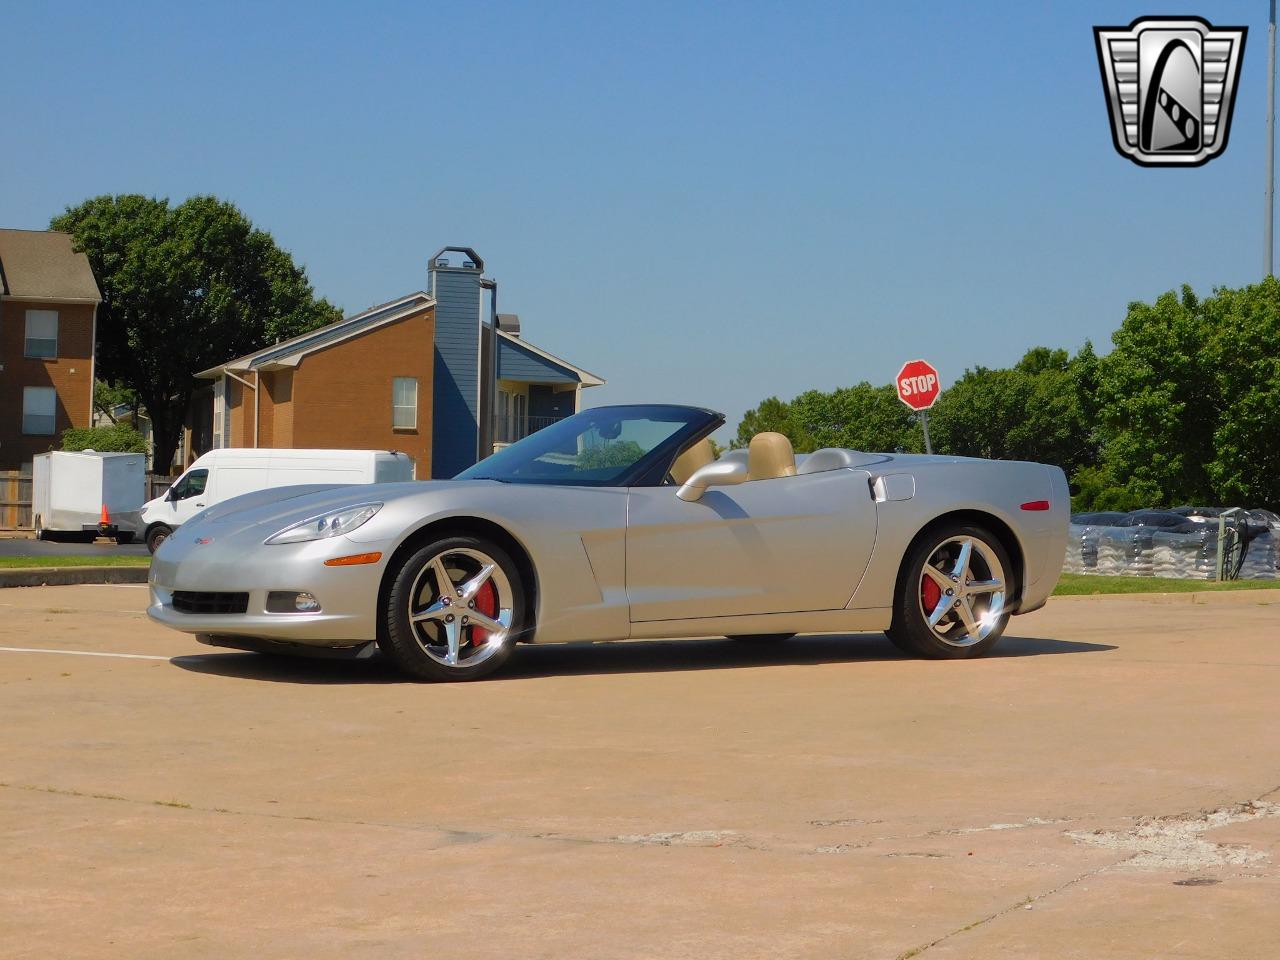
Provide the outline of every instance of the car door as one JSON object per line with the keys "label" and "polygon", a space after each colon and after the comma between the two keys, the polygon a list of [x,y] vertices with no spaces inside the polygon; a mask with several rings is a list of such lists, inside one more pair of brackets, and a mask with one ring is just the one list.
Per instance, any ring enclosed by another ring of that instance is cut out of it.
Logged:
{"label": "car door", "polygon": [[208,489],[209,483],[209,470],[201,468],[188,471],[172,488],[169,495],[175,523],[180,524],[184,523],[197,513],[204,509],[212,501],[207,499],[206,494],[212,492]]}
{"label": "car door", "polygon": [[673,486],[631,488],[626,543],[626,584],[632,622],[835,609],[846,606],[869,562],[876,536],[876,511],[865,472],[845,469],[800,476],[751,481],[735,486],[709,488],[698,502],[680,501]]}

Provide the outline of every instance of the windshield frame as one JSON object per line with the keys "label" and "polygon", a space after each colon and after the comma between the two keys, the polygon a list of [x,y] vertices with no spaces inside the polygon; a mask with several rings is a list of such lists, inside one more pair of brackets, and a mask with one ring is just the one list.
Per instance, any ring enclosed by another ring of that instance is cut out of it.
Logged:
{"label": "windshield frame", "polygon": [[585,426],[605,411],[623,413],[632,412],[639,416],[649,415],[657,419],[686,420],[685,424],[620,472],[602,481],[593,481],[576,478],[523,477],[493,472],[492,459],[526,445],[529,451],[541,450],[546,438],[538,442],[540,430],[457,474],[454,480],[489,480],[516,484],[610,488],[662,485],[672,463],[683,449],[717,429],[726,421],[723,414],[703,408],[672,404],[621,404],[588,408],[553,424],[543,430],[564,429],[563,424],[579,419]]}

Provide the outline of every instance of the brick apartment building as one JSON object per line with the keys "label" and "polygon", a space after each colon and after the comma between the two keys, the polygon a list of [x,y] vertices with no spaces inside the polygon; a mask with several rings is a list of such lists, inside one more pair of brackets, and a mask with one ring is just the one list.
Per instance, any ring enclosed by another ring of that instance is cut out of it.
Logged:
{"label": "brick apartment building", "polygon": [[430,259],[428,291],[411,293],[290,340],[198,373],[196,378],[213,382],[207,398],[193,414],[192,453],[220,447],[396,449],[414,458],[418,478],[453,476],[502,444],[579,410],[581,389],[604,383],[601,379],[523,340],[517,316],[495,314],[496,282],[483,278],[484,262],[469,248],[447,247]]}
{"label": "brick apartment building", "polygon": [[0,469],[19,469],[30,463],[35,454],[59,447],[63,430],[91,426],[96,312],[101,296],[86,255],[73,251],[71,235],[59,232],[0,229]]}

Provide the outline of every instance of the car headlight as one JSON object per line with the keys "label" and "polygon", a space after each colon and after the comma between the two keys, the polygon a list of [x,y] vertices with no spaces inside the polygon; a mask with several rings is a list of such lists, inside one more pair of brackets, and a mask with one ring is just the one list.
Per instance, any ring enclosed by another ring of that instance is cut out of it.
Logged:
{"label": "car headlight", "polygon": [[264,544],[285,544],[305,542],[329,538],[345,534],[361,526],[374,516],[382,507],[383,503],[369,503],[343,509],[308,519],[285,528],[267,539]]}

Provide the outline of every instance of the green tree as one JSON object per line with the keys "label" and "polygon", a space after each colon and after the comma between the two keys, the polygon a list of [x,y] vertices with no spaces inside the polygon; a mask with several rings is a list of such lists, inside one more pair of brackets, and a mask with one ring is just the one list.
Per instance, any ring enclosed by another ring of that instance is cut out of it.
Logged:
{"label": "green tree", "polygon": [[1132,302],[1122,325],[1113,336],[1114,349],[1100,364],[1097,399],[1099,415],[1108,435],[1103,460],[1115,483],[1128,490],[1130,497],[1151,506],[1212,502],[1216,496],[1208,466],[1215,458],[1214,433],[1222,411],[1208,347],[1212,332],[1202,305],[1189,286],[1183,286],[1181,298],[1170,291],[1151,304]]}
{"label": "green tree", "polygon": [[830,392],[813,390],[805,392],[788,403],[771,396],[744,415],[732,446],[743,447],[758,432],[778,432],[788,436],[797,452],[809,452],[823,447],[840,446],[871,451],[891,451],[899,447],[915,451],[923,450],[922,434],[916,416],[899,402],[893,386],[874,387],[866,381]]}
{"label": "green tree", "polygon": [[155,464],[162,469],[176,450],[193,387],[193,373],[339,318],[341,313],[325,300],[316,298],[303,270],[263,231],[258,229],[231,203],[200,195],[172,207],[167,200],[131,195],[94,197],[52,219],[51,228],[73,233],[77,247],[87,253],[104,297],[98,313],[98,366],[103,379],[133,391],[151,418]]}
{"label": "green tree", "polygon": [[77,429],[69,429],[63,432],[61,449],[65,451],[81,451],[146,453],[146,445],[142,434],[127,424],[116,424],[98,427]]}
{"label": "green tree", "polygon": [[1098,362],[1096,414],[1107,436],[1098,470],[1080,482],[1080,501],[1092,490],[1092,506],[1126,503],[1160,507],[1188,503],[1277,507],[1280,503],[1280,300],[1280,281],[1271,278],[1239,290],[1219,288],[1202,301],[1189,287],[1162,295],[1152,304],[1132,303],[1120,329],[1113,335],[1114,351]]}
{"label": "green tree", "polygon": [[107,417],[112,423],[117,423],[116,409],[122,405],[136,412],[139,406],[136,394],[130,389],[119,384],[109,384],[100,380],[94,380],[93,405],[95,412]]}
{"label": "green tree", "polygon": [[893,451],[900,447],[913,452],[923,452],[923,436],[917,415],[901,403],[893,385],[874,386],[864,381],[829,392],[808,391],[795,398],[791,405],[793,421],[799,426],[803,444],[797,448],[809,451],[826,447],[845,447],[867,451]]}
{"label": "green tree", "polygon": [[798,449],[804,440],[793,424],[791,417],[791,405],[774,396],[765,399],[758,406],[747,411],[737,429],[736,435],[731,444],[731,448],[739,448],[747,446],[754,435],[761,432],[779,432],[789,437]]}
{"label": "green tree", "polygon": [[589,447],[579,454],[577,460],[577,469],[584,470],[629,466],[643,456],[645,451],[635,440],[617,440],[607,441],[597,446]]}
{"label": "green tree", "polygon": [[1069,475],[1082,466],[1096,461],[1098,445],[1092,421],[1085,413],[1091,401],[1085,394],[1086,382],[1092,375],[1090,368],[1097,360],[1089,345],[1074,359],[1065,350],[1040,347],[1030,349],[1014,367],[1005,369],[978,367],[968,370],[941,395],[930,415],[931,435],[936,449],[943,453],[997,459],[1033,460],[1061,466]]}
{"label": "green tree", "polygon": [[1216,392],[1214,404],[1220,413],[1211,434],[1214,454],[1204,468],[1220,503],[1280,507],[1280,281],[1270,276],[1258,284],[1239,290],[1218,289],[1213,297],[1202,302],[1207,326],[1212,332],[1205,354]]}

